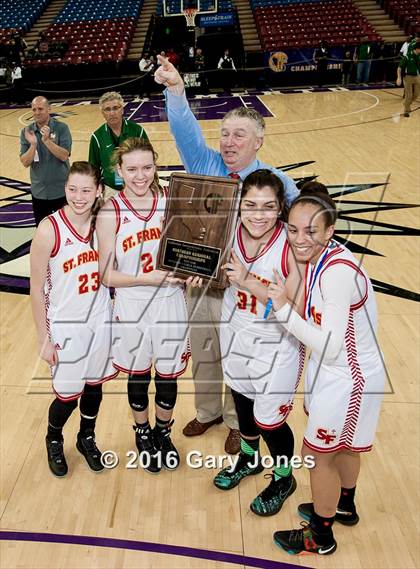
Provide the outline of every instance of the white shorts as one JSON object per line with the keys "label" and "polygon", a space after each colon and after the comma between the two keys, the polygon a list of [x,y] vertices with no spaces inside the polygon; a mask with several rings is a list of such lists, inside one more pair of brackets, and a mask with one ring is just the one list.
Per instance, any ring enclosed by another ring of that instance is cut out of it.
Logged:
{"label": "white shorts", "polygon": [[57,348],[58,364],[51,367],[54,392],[60,400],[67,401],[78,398],[83,392],[85,383],[92,385],[102,383],[113,378],[118,374],[113,367],[110,353],[111,349],[111,308],[91,318],[87,322],[79,323],[59,322],[50,324],[51,340]]}
{"label": "white shorts", "polygon": [[279,427],[285,422],[293,406],[293,401],[303,367],[305,354],[304,347],[293,336],[283,335],[280,331],[279,337],[259,337],[245,330],[238,331],[226,326],[221,326],[220,335],[222,362],[225,383],[232,389],[254,400],[254,421],[263,429],[273,429]]}
{"label": "white shorts", "polygon": [[113,313],[112,335],[113,339],[113,346],[112,351],[115,368],[127,373],[142,374],[150,370],[153,362],[156,371],[163,377],[176,377],[185,372],[190,354],[188,334],[188,317],[184,294],[181,289],[177,289],[172,295],[152,300],[128,300],[117,293]]}
{"label": "white shorts", "polygon": [[383,395],[385,375],[384,371],[376,368],[371,372],[358,370],[353,379],[349,367],[334,367],[321,365],[311,358],[308,363],[305,378],[305,410],[308,415],[308,421],[304,437],[304,443],[310,448],[319,452],[333,452],[343,449],[359,452],[365,452],[371,450],[379,416]]}

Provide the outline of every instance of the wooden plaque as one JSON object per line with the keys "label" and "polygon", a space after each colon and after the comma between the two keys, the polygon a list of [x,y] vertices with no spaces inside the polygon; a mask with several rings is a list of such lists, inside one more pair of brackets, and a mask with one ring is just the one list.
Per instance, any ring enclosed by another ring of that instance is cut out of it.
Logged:
{"label": "wooden plaque", "polygon": [[239,206],[240,192],[239,180],[220,177],[176,173],[171,175],[169,189],[169,196],[166,204],[164,225],[158,255],[158,269],[171,271],[179,277],[200,276],[214,288],[224,288],[227,284],[226,273],[219,268],[230,258]]}

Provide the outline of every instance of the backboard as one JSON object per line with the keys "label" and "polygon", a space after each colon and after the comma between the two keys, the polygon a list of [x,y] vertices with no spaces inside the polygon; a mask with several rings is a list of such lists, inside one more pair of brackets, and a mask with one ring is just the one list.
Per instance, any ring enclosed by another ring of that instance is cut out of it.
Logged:
{"label": "backboard", "polygon": [[184,15],[184,10],[189,9],[193,9],[197,10],[197,14],[207,14],[216,13],[218,10],[218,0],[163,0],[163,13],[164,17],[167,17]]}

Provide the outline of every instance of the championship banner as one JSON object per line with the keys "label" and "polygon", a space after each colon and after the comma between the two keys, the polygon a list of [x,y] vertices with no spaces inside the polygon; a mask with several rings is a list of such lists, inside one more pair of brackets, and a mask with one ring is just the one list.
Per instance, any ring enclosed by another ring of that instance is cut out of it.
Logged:
{"label": "championship banner", "polygon": [[[313,59],[315,48],[301,48],[303,49],[278,50],[265,53],[265,66],[275,73],[284,73],[309,72],[316,71],[317,67]],[[340,70],[342,61],[344,54],[344,48],[340,47],[330,48],[330,56],[327,68],[329,70]]]}

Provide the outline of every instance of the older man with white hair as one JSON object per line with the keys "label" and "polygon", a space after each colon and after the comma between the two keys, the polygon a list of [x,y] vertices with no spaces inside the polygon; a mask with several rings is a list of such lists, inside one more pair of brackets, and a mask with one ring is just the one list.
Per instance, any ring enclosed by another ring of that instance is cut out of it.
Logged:
{"label": "older man with white hair", "polygon": [[35,223],[37,227],[42,219],[64,206],[66,202],[64,188],[69,169],[69,157],[71,152],[72,140],[70,131],[67,125],[50,116],[51,110],[49,101],[44,96],[38,96],[33,99],[31,105],[34,121],[20,131],[20,160],[24,167],[30,168],[31,190]]}
{"label": "older man with white hair", "polygon": [[[166,58],[158,56],[159,66],[155,73],[155,81],[168,87],[165,92],[167,113],[171,130],[176,142],[177,148],[187,172],[196,174],[220,176],[226,176],[243,180],[250,173],[259,169],[269,169],[279,177],[284,185],[286,198],[289,203],[299,194],[293,180],[281,171],[257,159],[257,152],[263,145],[265,125],[264,118],[256,111],[242,106],[228,112],[222,119],[219,151],[207,146],[198,122],[191,110],[186,98],[183,80],[177,70]],[[226,452],[234,454],[240,451],[240,439],[237,416],[230,391],[227,387],[223,404],[223,379],[218,328],[221,318],[221,306],[223,291],[209,288],[204,294],[196,288],[189,298],[189,310],[192,329],[191,338],[195,395],[196,417],[186,425],[183,431],[185,436],[195,436],[203,434],[209,427],[224,421],[230,430],[225,445]]]}
{"label": "older man with white hair", "polygon": [[106,122],[99,127],[92,135],[90,140],[89,155],[89,162],[100,170],[102,173],[105,186],[105,198],[111,197],[123,188],[123,181],[116,170],[111,163],[111,158],[114,151],[125,139],[133,137],[138,137],[148,139],[146,132],[143,127],[139,124],[123,117],[124,109],[124,101],[121,95],[117,92],[106,92],[99,98],[99,106],[102,114]]}

